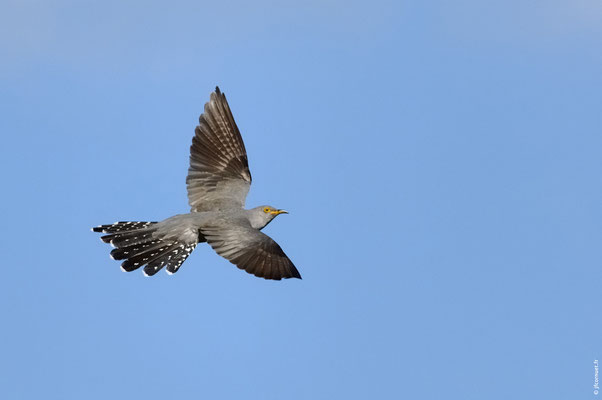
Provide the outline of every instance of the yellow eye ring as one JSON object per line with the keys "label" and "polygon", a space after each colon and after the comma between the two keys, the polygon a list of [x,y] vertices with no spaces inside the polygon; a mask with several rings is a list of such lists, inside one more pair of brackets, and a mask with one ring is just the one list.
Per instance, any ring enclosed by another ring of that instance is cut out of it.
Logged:
{"label": "yellow eye ring", "polygon": [[270,208],[268,207],[266,207],[263,209],[264,213],[268,213],[270,212]]}

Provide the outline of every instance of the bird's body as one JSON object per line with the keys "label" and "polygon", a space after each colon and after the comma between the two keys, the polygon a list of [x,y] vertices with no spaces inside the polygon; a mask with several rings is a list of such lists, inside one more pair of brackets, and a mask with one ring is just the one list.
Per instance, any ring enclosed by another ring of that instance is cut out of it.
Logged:
{"label": "bird's body", "polygon": [[144,266],[145,276],[153,275],[164,267],[169,274],[175,273],[198,244],[206,242],[219,254],[247,272],[266,279],[301,278],[300,274],[276,242],[260,231],[278,215],[287,212],[270,206],[262,206],[244,210],[245,199],[250,187],[251,179],[245,147],[224,95],[216,88],[200,117],[191,148],[189,173],[186,179],[191,210],[189,214],[179,214],[158,222],[119,222],[92,228],[97,232],[107,233],[101,239],[115,247],[110,256],[117,260],[125,260],[122,264],[123,271],[131,271]]}

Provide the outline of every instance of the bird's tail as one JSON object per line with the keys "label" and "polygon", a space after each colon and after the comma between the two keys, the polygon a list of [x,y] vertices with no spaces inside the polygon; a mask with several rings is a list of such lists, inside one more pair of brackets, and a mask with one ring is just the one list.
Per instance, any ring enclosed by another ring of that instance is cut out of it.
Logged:
{"label": "bird's tail", "polygon": [[125,260],[121,265],[122,270],[129,272],[144,266],[144,274],[151,277],[164,267],[169,275],[176,272],[197,245],[181,244],[177,240],[160,238],[154,233],[157,231],[156,222],[118,222],[92,228],[93,231],[108,234],[101,237],[102,241],[115,247],[111,252],[111,258],[118,260]]}

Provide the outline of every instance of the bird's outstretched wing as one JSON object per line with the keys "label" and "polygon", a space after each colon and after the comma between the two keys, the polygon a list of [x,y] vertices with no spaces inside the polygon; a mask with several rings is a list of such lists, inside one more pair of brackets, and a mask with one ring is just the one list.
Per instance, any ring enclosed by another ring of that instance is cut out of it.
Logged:
{"label": "bird's outstretched wing", "polygon": [[186,179],[189,202],[192,212],[211,211],[244,207],[246,196],[250,188],[251,178],[245,146],[224,94],[216,87],[216,91],[210,94],[210,101],[204,105],[204,112],[199,119],[199,124],[196,128],[190,152],[190,165]]}
{"label": "bird's outstretched wing", "polygon": [[200,229],[202,234],[212,248],[221,256],[228,260],[239,268],[258,277],[268,279],[279,280],[283,278],[302,278],[297,269],[275,241],[260,231],[251,227],[248,223],[238,224],[225,224],[221,226],[205,226]]}

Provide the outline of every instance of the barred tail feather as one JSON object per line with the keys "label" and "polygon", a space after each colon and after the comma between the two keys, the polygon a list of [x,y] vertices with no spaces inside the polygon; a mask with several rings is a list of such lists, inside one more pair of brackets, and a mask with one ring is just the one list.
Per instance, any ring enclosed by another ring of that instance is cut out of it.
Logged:
{"label": "barred tail feather", "polygon": [[120,222],[116,222],[112,224],[102,225],[92,228],[92,231],[102,233],[110,233],[129,232],[146,228],[157,223],[158,222],[144,222],[122,221]]}
{"label": "barred tail feather", "polygon": [[170,275],[176,272],[194,249],[197,245],[195,244],[187,246],[175,241],[173,245],[147,264],[144,270],[145,276],[151,276],[155,274],[164,267],[166,267],[166,272]]}
{"label": "barred tail feather", "polygon": [[119,222],[109,225],[102,225],[91,229],[95,232],[108,233],[100,239],[116,248],[111,251],[111,258],[118,260],[124,260],[121,266],[122,271],[130,272],[145,266],[144,271],[145,276],[152,276],[165,267],[168,274],[175,273],[197,245],[184,244],[174,240],[169,240],[153,237],[156,222]]}
{"label": "barred tail feather", "polygon": [[154,222],[118,222],[108,225],[102,225],[91,229],[95,232],[108,233],[108,235],[102,236],[101,240],[106,243],[110,243],[114,247],[118,248],[146,243],[152,239],[152,233],[155,231],[154,226],[158,223]]}
{"label": "barred tail feather", "polygon": [[161,240],[152,240],[150,241],[119,248],[116,248],[111,251],[110,256],[115,260],[124,260],[144,253],[156,251],[161,251],[165,249],[163,249],[168,243]]}
{"label": "barred tail feather", "polygon": [[[149,263],[154,261],[170,251],[174,245],[170,242],[162,242],[160,247],[153,250],[149,250],[141,252],[135,255],[128,257],[121,265],[122,269],[128,272],[135,270]],[[149,276],[155,274],[147,274]],[[159,271],[157,270],[155,273]]]}

